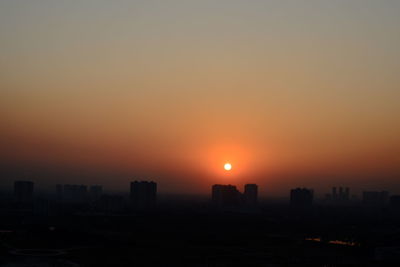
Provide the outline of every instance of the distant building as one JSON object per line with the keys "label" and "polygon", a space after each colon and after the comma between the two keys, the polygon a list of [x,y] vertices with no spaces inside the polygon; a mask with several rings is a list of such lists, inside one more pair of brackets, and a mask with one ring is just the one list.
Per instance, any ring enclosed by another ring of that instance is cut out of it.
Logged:
{"label": "distant building", "polygon": [[65,184],[63,187],[62,196],[62,200],[65,202],[76,203],[80,203],[84,202],[88,200],[88,193],[87,186],[85,185],[75,185]]}
{"label": "distant building", "polygon": [[56,184],[56,195],[58,201],[62,201],[68,203],[81,203],[86,202],[90,200],[94,201],[99,200],[102,194],[103,190],[102,185],[94,185],[90,186],[88,191],[88,186],[84,185],[68,184]]}
{"label": "distant building", "polygon": [[348,187],[332,187],[332,189],[331,194],[327,194],[325,195],[325,199],[329,204],[340,205],[345,205],[349,204],[351,198],[350,195],[350,188]]}
{"label": "distant building", "polygon": [[241,195],[240,193],[234,185],[223,185],[217,184],[212,186],[212,200],[213,204],[219,207],[233,207],[238,206],[241,202]]}
{"label": "distant building", "polygon": [[146,181],[135,181],[130,183],[130,196],[131,202],[134,208],[139,209],[146,209],[155,207],[156,203],[157,195],[157,185],[155,182],[151,181],[150,182]]}
{"label": "distant building", "polygon": [[350,199],[350,189],[351,188],[347,187],[346,186],[345,191],[343,198],[344,201],[349,201]]}
{"label": "distant building", "polygon": [[313,200],[313,190],[304,188],[295,188],[297,189],[292,189],[290,193],[290,202],[291,206],[298,207],[305,207],[312,206]]}
{"label": "distant building", "polygon": [[244,192],[243,196],[244,202],[246,205],[256,205],[258,202],[258,186],[255,184],[246,184],[244,188]]}
{"label": "distant building", "polygon": [[28,202],[32,202],[33,200],[34,187],[34,183],[31,181],[15,181],[14,186],[14,198],[16,202],[24,203]]}
{"label": "distant building", "polygon": [[90,198],[92,201],[96,201],[100,199],[100,198],[103,193],[103,187],[100,185],[92,185],[91,187],[90,185],[89,192]]}
{"label": "distant building", "polygon": [[387,191],[366,191],[364,192],[363,193],[363,204],[369,206],[383,206],[387,204],[389,199],[389,192]]}
{"label": "distant building", "polygon": [[335,202],[342,202],[350,200],[350,190],[348,187],[344,188],[343,187],[339,187],[339,192],[337,195],[337,189],[338,188],[334,187],[332,189],[332,200]]}
{"label": "distant building", "polygon": [[343,195],[343,187],[339,187],[339,197],[342,197]]}

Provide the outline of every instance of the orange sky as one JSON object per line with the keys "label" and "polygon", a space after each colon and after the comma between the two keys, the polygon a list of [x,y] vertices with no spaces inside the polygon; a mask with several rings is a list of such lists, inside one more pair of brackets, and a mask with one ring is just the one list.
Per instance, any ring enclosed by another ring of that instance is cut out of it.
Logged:
{"label": "orange sky", "polygon": [[[126,189],[129,181],[136,177],[153,177],[165,192],[207,192],[213,183],[233,183],[241,186],[248,182],[261,184],[265,194],[284,194],[290,187],[305,186],[325,190],[334,185],[350,185],[359,190],[373,188],[399,190],[400,158],[400,74],[400,56],[399,3],[392,1],[348,1],[287,1],[250,2],[244,1],[172,1],[168,4],[164,1],[86,1],[82,3],[43,1],[36,3],[14,1],[0,2],[0,32],[2,39],[0,50],[0,155],[2,162],[1,184],[7,186],[16,178],[34,179],[45,187],[60,182],[104,183],[109,189]],[[229,175],[222,169],[227,160],[234,165]]]}

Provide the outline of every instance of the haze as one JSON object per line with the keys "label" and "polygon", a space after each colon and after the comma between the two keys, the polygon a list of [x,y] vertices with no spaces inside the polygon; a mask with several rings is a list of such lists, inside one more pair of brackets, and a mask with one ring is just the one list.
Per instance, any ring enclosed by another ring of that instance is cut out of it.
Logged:
{"label": "haze", "polygon": [[[41,187],[53,188],[56,183],[99,183],[111,190],[127,190],[130,181],[136,179],[151,179],[158,182],[160,192],[193,193],[208,193],[213,183],[258,183],[263,195],[286,195],[290,187],[307,186],[323,192],[335,185],[351,186],[353,190],[384,189],[399,193],[400,157],[400,27],[400,2],[364,0],[340,1],[84,1],[13,1],[0,1],[0,132],[1,186],[10,187],[14,179],[32,179]],[[232,171],[226,172],[223,167],[226,162],[232,163]]]}

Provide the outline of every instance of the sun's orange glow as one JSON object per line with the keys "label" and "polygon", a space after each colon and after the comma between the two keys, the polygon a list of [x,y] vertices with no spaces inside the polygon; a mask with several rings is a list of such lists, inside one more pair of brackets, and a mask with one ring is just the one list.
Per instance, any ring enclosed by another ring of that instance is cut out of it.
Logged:
{"label": "sun's orange glow", "polygon": [[[188,2],[173,9],[167,1],[144,1],[140,6],[134,1],[105,1],[82,6],[76,1],[65,1],[59,9],[58,3],[52,4],[51,11],[27,0],[22,7],[17,1],[0,1],[1,35],[0,65],[0,187],[8,187],[14,181],[27,175],[51,188],[58,183],[102,184],[108,190],[124,191],[134,177],[160,182],[162,192],[208,194],[212,184],[234,184],[241,188],[245,183],[256,183],[270,193],[287,196],[290,188],[300,186],[326,191],[333,185],[345,185],[358,190],[393,188],[393,193],[400,194],[400,118],[400,97],[398,68],[400,57],[396,44],[400,43],[396,22],[400,1],[370,1],[367,8],[378,12],[342,12],[348,4],[304,5],[299,10],[281,1],[248,1],[241,4],[217,4],[213,1]],[[368,34],[359,34],[360,25],[368,30]],[[315,17],[315,13],[329,14],[329,18]],[[347,31],[329,30],[340,28],[345,23]],[[73,21],[66,10],[75,11]],[[175,23],[178,17],[188,23]],[[283,20],[279,12],[289,15]],[[125,16],[134,12],[138,16]]]}
{"label": "sun's orange glow", "polygon": [[224,166],[224,168],[226,171],[230,171],[232,169],[232,165],[230,163],[226,163]]}

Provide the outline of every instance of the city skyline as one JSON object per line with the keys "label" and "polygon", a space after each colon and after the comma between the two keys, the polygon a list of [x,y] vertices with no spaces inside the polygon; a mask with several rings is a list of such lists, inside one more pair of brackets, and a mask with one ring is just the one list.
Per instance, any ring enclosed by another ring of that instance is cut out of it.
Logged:
{"label": "city skyline", "polygon": [[[139,179],[134,181],[129,181],[129,186],[120,191],[107,190],[103,185],[97,184],[88,185],[80,183],[76,184],[56,184],[50,189],[36,188],[34,191],[35,182],[30,180],[15,180],[9,189],[13,188],[15,199],[20,199],[24,197],[22,192],[28,192],[26,199],[30,199],[28,202],[34,201],[34,194],[35,190],[41,195],[44,193],[63,201],[70,202],[79,201],[77,202],[97,201],[103,196],[107,196],[110,194],[114,196],[120,196],[129,195],[130,201],[139,207],[150,207],[155,206],[157,197],[160,193],[160,189],[156,182],[152,180]],[[325,202],[325,204],[344,205],[351,205],[365,203],[365,199],[372,199],[372,203],[380,199],[387,199],[382,202],[388,202],[389,196],[397,199],[400,195],[396,193],[378,189],[364,190],[355,193],[349,187],[337,186],[332,186],[328,192],[317,192],[312,188],[298,187],[296,188],[290,187],[286,195],[278,197],[274,195],[259,195],[259,186],[256,184],[247,183],[243,185],[244,191],[240,192],[235,184],[226,183],[228,184],[215,184],[211,185],[211,193],[203,194],[209,196],[214,203],[216,197],[219,198],[226,193],[220,193],[226,190],[232,194],[238,203],[254,205],[258,203],[258,197],[269,201],[275,198],[285,202],[285,199],[292,203],[293,196],[299,196],[302,200],[305,194],[306,203],[309,203],[309,197],[311,193],[311,204],[314,199]],[[175,195],[196,197],[200,195],[187,192],[182,192]],[[3,190],[4,196],[10,195],[12,190]],[[138,203],[137,197],[142,198]],[[161,195],[166,193],[161,190]]]}
{"label": "city skyline", "polygon": [[93,266],[199,267],[318,266],[400,266],[400,0],[272,0],[256,1],[234,0],[84,0],[0,0],[0,266],[86,267]]}

